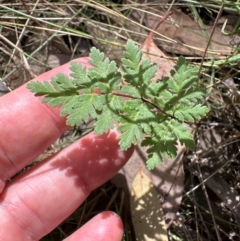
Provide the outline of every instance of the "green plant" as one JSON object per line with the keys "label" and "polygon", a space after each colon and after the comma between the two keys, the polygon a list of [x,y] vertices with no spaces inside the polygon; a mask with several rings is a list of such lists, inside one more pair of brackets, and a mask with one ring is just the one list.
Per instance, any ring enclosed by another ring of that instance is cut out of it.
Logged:
{"label": "green plant", "polygon": [[162,162],[162,155],[171,158],[177,155],[177,141],[189,148],[194,149],[194,141],[188,125],[196,120],[205,116],[208,111],[207,107],[198,102],[203,98],[204,91],[197,87],[197,81],[198,67],[189,66],[183,57],[179,58],[175,67],[171,72],[172,78],[166,77],[156,83],[151,80],[156,76],[157,66],[151,63],[149,59],[142,59],[142,53],[134,43],[129,40],[126,45],[121,67],[119,71],[115,62],[108,59],[98,50],[94,46],[91,50],[89,63],[94,67],[88,69],[73,61],[70,66],[71,73],[70,78],[60,73],[49,82],[31,82],[26,86],[37,96],[45,96],[41,102],[48,103],[51,107],[61,106],[61,115],[67,116],[67,124],[72,126],[79,125],[82,121],[86,122],[91,118],[95,119],[94,130],[96,134],[102,134],[106,132],[117,124],[117,129],[121,134],[119,144],[121,149],[125,150],[140,141],[142,146],[148,146],[148,153],[147,168],[152,169]]}

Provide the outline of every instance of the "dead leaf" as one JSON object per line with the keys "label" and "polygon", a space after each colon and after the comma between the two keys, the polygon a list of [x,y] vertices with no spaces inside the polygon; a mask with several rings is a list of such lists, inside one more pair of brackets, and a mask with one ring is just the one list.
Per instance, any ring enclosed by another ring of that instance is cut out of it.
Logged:
{"label": "dead leaf", "polygon": [[[132,189],[132,184],[134,179],[138,172],[139,168],[151,179],[154,186],[159,195],[158,202],[162,204],[165,219],[166,223],[166,227],[169,228],[174,219],[182,199],[182,193],[184,186],[184,175],[182,159],[185,148],[179,145],[178,148],[178,153],[175,159],[171,159],[164,158],[164,162],[150,172],[146,167],[146,161],[147,157],[146,148],[137,145],[135,151],[130,159],[124,167],[120,171],[112,180],[112,181],[117,187],[125,189],[127,193]],[[128,198],[127,194],[126,198]]]}
{"label": "dead leaf", "polygon": [[170,159],[164,158],[163,163],[161,164],[152,171],[152,179],[155,186],[161,195],[162,199],[162,205],[165,215],[165,219],[167,227],[169,228],[174,219],[182,200],[182,194],[184,187],[184,179],[185,179],[182,160],[183,158],[183,153],[185,152],[185,148],[179,144],[178,147],[178,152],[176,158]]}
{"label": "dead leaf", "polygon": [[230,209],[234,215],[236,219],[236,222],[239,223],[240,221],[240,195],[221,177],[218,173],[213,175],[210,179],[209,177],[214,171],[211,170],[211,168],[205,167],[206,168],[201,168],[201,172],[204,180],[206,180],[206,186],[209,188],[223,201],[224,205]]}
{"label": "dead leaf", "polygon": [[150,179],[144,173],[140,168],[134,180],[132,185],[131,202],[131,214],[134,228],[137,241],[167,241],[168,239],[162,208],[159,199],[158,194],[155,189]]}
{"label": "dead leaf", "polygon": [[[156,31],[161,35],[165,35],[168,39],[172,39],[173,41],[168,40],[168,41],[162,39],[156,38],[157,45],[161,46],[164,51],[171,53],[186,55],[197,56],[202,56],[207,45],[208,39],[204,38],[202,30],[199,26],[198,23],[180,10],[172,8],[171,10],[173,13],[171,17],[171,21],[169,20],[162,23],[160,28]],[[232,38],[228,36],[224,36],[221,32],[221,25],[215,28],[211,44],[212,47],[209,47],[206,57],[210,56],[210,52],[214,52],[214,57],[217,58],[230,55],[232,52],[233,46],[231,46]],[[163,11],[161,10],[151,9],[151,12],[144,13],[145,19],[149,28],[152,29],[157,21],[159,20],[159,14]],[[206,31],[209,37],[212,31],[212,26],[204,25]],[[240,42],[240,37],[235,40],[236,44]],[[144,14],[141,10],[140,13]]]}
{"label": "dead leaf", "polygon": [[[107,26],[104,24],[97,25],[93,22],[86,21],[85,23],[90,34],[94,36],[93,42],[95,46],[105,53],[112,59],[119,61],[122,55],[122,46],[126,43],[126,39],[132,39],[138,42],[143,42],[148,32],[145,27],[152,29],[154,28],[155,24],[165,12],[164,4],[154,5],[154,7],[151,6],[151,0],[145,5],[146,1],[139,1],[139,10],[131,9],[131,14],[127,15],[130,20],[109,14],[108,17],[112,23]],[[156,31],[160,34],[155,39],[156,44],[161,47],[164,52],[168,52],[172,54],[179,54],[189,56],[202,56],[207,45],[208,40],[204,38],[202,30],[194,19],[180,10],[172,6],[171,10],[173,13],[171,17],[166,21],[162,23],[161,27]],[[238,45],[240,41],[240,37],[235,35],[234,39],[229,36],[222,35],[221,30],[223,22],[226,18],[229,20],[225,30],[230,31],[236,22],[239,16],[231,17],[230,16],[223,16],[215,30],[214,29],[213,39],[207,53],[206,58],[210,56],[209,52],[213,52],[216,59],[228,56],[232,53],[232,49]],[[212,30],[213,25],[204,25],[209,37]],[[152,53],[161,56],[165,56],[158,53]],[[124,1],[126,5],[130,2],[128,1]],[[108,42],[104,40],[108,38]],[[109,25],[115,26],[114,28]]]}
{"label": "dead leaf", "polygon": [[[155,33],[150,33],[145,41],[141,47],[141,50],[144,52],[143,59],[148,58],[152,61],[150,62],[157,64],[158,68],[157,67],[157,72],[156,77],[152,80],[156,82],[158,79],[162,79],[163,76],[171,76],[170,72],[174,65],[174,62],[167,57],[156,45],[153,40],[154,34]],[[163,23],[162,20],[161,22],[157,24],[154,28],[154,32],[155,31],[158,29],[159,25]]]}

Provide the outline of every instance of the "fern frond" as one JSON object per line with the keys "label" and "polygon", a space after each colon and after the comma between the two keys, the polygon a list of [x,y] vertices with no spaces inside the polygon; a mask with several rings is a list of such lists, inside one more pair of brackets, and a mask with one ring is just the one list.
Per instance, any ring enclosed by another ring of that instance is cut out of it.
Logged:
{"label": "fern frond", "polygon": [[125,150],[141,141],[141,146],[148,146],[148,153],[147,168],[152,169],[163,161],[163,156],[173,158],[177,153],[177,142],[179,141],[187,147],[193,149],[194,145],[193,135],[190,132],[190,127],[185,124],[198,120],[207,114],[208,108],[201,103],[204,96],[204,91],[197,84],[197,75],[198,71],[197,67],[189,66],[183,57],[179,58],[177,64],[171,72],[172,77],[166,77],[156,83],[152,82],[157,72],[157,66],[148,59],[142,59],[143,54],[133,42],[129,40],[127,43],[120,71],[115,62],[108,59],[99,50],[94,47],[91,49],[89,62],[93,67],[88,69],[75,62],[70,63],[70,79],[68,76],[61,74],[56,75],[50,82],[31,82],[26,86],[37,96],[44,96],[43,101],[51,106],[61,106],[61,115],[67,116],[67,124],[72,126],[94,119],[94,131],[98,134],[103,134],[118,124],[118,130],[121,134],[119,143],[121,150]]}

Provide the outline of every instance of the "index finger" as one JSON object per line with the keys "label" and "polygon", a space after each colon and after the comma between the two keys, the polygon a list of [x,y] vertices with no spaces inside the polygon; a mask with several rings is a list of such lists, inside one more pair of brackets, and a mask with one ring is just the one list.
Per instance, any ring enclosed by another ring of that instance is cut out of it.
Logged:
{"label": "index finger", "polygon": [[[5,185],[5,181],[15,174],[40,154],[65,132],[68,128],[65,123],[65,118],[61,117],[59,113],[59,108],[51,108],[47,105],[42,104],[39,98],[36,98],[23,84],[23,86],[0,98],[0,108],[1,112],[0,125],[0,192],[2,191]],[[56,68],[41,75],[32,81],[41,81],[45,80],[48,81],[58,73],[69,74],[69,63]],[[87,58],[81,58],[76,60],[74,60],[88,67]]]}

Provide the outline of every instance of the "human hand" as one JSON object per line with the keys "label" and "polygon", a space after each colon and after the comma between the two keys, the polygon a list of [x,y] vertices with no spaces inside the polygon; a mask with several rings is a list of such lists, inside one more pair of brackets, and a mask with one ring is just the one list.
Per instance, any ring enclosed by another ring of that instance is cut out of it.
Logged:
{"label": "human hand", "polygon": [[[123,152],[118,147],[118,133],[113,130],[101,136],[96,136],[92,133],[82,138],[63,150],[46,159],[5,185],[5,181],[11,177],[33,160],[55,141],[68,128],[65,124],[65,118],[60,117],[58,108],[51,108],[41,103],[39,98],[34,97],[24,85],[16,90],[0,98],[0,196],[0,241],[38,240],[52,230],[72,213],[87,197],[91,191],[108,180],[124,165],[132,153],[133,149]],[[103,212],[95,217],[65,240],[70,241],[78,240],[91,241],[119,241],[122,237],[123,227],[120,218],[112,212]],[[59,72],[69,74],[69,63],[38,76],[35,80],[48,80]],[[87,59],[83,58],[76,60],[87,66]]]}

